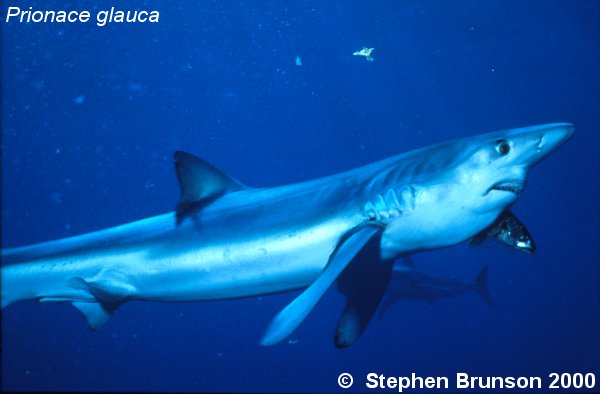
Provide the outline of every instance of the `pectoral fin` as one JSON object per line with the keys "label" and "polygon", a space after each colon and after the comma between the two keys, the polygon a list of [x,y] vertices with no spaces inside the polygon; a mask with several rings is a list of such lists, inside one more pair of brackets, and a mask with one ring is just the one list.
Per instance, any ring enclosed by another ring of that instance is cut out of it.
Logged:
{"label": "pectoral fin", "polygon": [[334,342],[337,348],[344,348],[353,344],[362,334],[375,313],[386,290],[391,278],[394,260],[380,260],[380,243],[381,233],[370,239],[363,249],[355,256],[352,262],[340,276],[337,283],[339,290],[345,295],[346,301],[345,307],[338,321]]}
{"label": "pectoral fin", "polygon": [[328,264],[321,275],[301,294],[283,309],[271,322],[261,341],[261,345],[272,345],[277,343],[285,338],[289,335],[298,327],[311,311],[326,291],[357,254],[374,235],[381,232],[381,228],[377,226],[366,225],[352,230],[341,239],[331,256]]}
{"label": "pectoral fin", "polygon": [[378,318],[380,321],[384,318],[383,317],[391,307],[393,305],[401,299],[399,298],[389,294],[385,296],[385,298],[381,304],[381,306],[379,309]]}

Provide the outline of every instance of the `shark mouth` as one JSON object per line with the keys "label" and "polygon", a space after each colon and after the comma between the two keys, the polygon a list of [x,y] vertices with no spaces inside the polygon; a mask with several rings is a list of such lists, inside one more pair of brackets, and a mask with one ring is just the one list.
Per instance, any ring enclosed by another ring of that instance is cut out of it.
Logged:
{"label": "shark mouth", "polygon": [[519,195],[523,191],[524,187],[524,182],[512,180],[514,181],[510,181],[500,182],[494,185],[487,190],[485,194],[486,195],[492,190],[497,190],[510,192]]}

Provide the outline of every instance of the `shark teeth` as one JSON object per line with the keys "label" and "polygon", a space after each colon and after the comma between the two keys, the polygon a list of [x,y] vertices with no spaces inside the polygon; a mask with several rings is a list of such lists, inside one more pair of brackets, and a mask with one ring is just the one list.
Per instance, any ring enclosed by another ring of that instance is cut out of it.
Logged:
{"label": "shark teeth", "polygon": [[488,192],[492,190],[508,191],[518,195],[522,192],[524,187],[524,183],[520,181],[506,181],[508,182],[503,182],[496,184],[489,189]]}

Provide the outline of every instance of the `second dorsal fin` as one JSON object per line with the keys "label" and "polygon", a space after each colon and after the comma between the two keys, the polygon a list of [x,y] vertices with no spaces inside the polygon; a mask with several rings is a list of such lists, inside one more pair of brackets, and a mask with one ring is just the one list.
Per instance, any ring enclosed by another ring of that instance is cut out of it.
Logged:
{"label": "second dorsal fin", "polygon": [[230,192],[246,189],[246,187],[209,163],[191,154],[181,151],[175,151],[174,156],[175,167],[181,190],[181,196],[176,208],[176,214],[177,224],[180,224],[184,218],[192,214],[197,210],[202,208],[218,198]]}

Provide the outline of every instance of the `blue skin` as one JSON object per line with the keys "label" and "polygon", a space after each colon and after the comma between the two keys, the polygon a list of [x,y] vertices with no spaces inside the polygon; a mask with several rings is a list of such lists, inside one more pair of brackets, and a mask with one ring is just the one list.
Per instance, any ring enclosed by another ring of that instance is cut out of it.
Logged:
{"label": "blue skin", "polygon": [[525,183],[528,170],[569,138],[575,128],[569,124],[550,124],[478,135],[419,149],[340,174],[292,185],[260,189],[240,187],[231,190],[212,178],[210,201],[177,224],[171,213],[80,236],[2,251],[2,308],[16,301],[35,299],[50,302],[71,302],[83,312],[92,328],[98,328],[120,304],[129,300],[174,301],[195,301],[256,296],[311,286],[275,318],[263,340],[263,344],[277,343],[294,330],[356,254],[376,234],[380,239],[378,259],[385,261],[412,252],[450,246],[466,240],[490,226],[504,209],[515,202]]}

